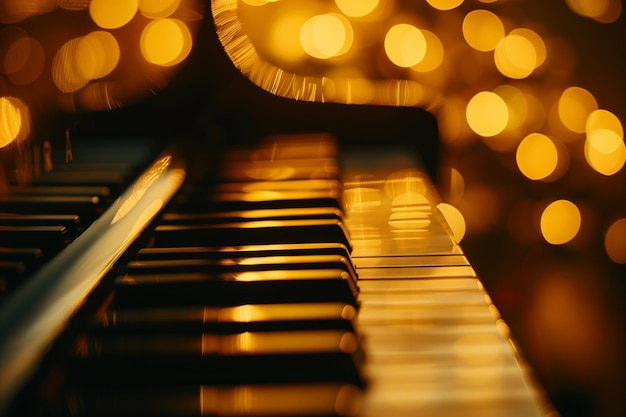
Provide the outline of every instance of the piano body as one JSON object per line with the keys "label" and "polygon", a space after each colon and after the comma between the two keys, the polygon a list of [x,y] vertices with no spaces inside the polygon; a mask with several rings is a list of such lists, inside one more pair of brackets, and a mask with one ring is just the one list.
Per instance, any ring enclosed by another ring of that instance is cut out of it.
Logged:
{"label": "piano body", "polygon": [[[265,75],[252,68],[237,33],[236,2],[213,1],[198,24],[193,51],[163,92],[120,109],[51,114],[42,123],[51,142],[53,169],[28,184],[7,185],[0,208],[8,232],[63,234],[63,249],[32,251],[32,239],[5,232],[1,246],[20,241],[16,251],[45,258],[33,271],[6,280],[9,290],[0,307],[0,412],[8,416],[449,416],[546,416],[555,414],[515,346],[506,326],[455,239],[436,192],[439,138],[434,117],[422,108],[405,105],[407,83],[398,80],[392,87],[397,105],[315,102],[323,77],[298,79],[271,67]],[[76,212],[57,209],[58,202],[76,195],[93,203],[76,221]],[[255,84],[279,86],[274,95]],[[296,90],[299,99],[280,97]],[[33,204],[53,211],[35,212]]]}

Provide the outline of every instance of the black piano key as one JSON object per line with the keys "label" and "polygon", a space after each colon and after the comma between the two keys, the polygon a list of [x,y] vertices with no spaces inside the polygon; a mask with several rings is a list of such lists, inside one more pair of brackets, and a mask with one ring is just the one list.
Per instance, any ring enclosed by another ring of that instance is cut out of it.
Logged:
{"label": "black piano key", "polygon": [[[364,357],[357,335],[348,331],[331,329],[327,330],[314,330],[247,332],[231,334],[197,333],[175,334],[160,333],[135,335],[131,334],[96,336],[91,335],[79,340],[76,347],[76,354],[68,364],[70,383],[75,379],[80,381],[83,386],[106,386],[113,382],[118,386],[142,384],[149,385],[190,383],[195,384],[230,384],[340,381],[363,385],[360,370]],[[88,378],[96,374],[99,378]]]}
{"label": "black piano key", "polygon": [[336,207],[307,207],[283,208],[231,211],[217,211],[219,212],[206,211],[206,207],[198,206],[196,212],[168,212],[163,214],[160,224],[200,224],[221,223],[238,222],[256,220],[285,220],[308,219],[330,219],[343,220],[343,215],[341,210]]}
{"label": "black piano key", "polygon": [[82,171],[78,170],[54,170],[38,178],[32,184],[38,186],[44,185],[57,186],[104,186],[108,188],[117,195],[123,191],[124,187],[130,180],[129,176],[113,171],[104,170],[100,171],[86,170]]}
{"label": "black piano key", "polygon": [[142,274],[173,273],[209,273],[220,274],[283,269],[288,270],[317,270],[321,269],[326,270],[333,269],[342,270],[349,274],[352,280],[356,282],[356,274],[349,259],[342,256],[321,254],[315,255],[294,255],[283,256],[260,256],[254,257],[250,256],[242,257],[233,256],[219,259],[196,259],[150,260],[131,261],[127,264],[126,269],[127,274],[134,275]]}
{"label": "black piano key", "polygon": [[40,248],[45,257],[57,252],[70,243],[70,238],[65,227],[61,226],[0,226],[0,247],[30,248],[35,247]]}
{"label": "black piano key", "polygon": [[110,201],[114,196],[110,188],[106,186],[102,186],[98,185],[90,186],[60,185],[23,185],[19,186],[10,186],[6,189],[8,194],[17,195],[63,195],[94,196],[104,201]]}
{"label": "black piano key", "polygon": [[314,329],[338,329],[354,331],[357,311],[353,305],[340,302],[314,302],[310,303],[262,304],[249,304],[219,307],[213,306],[195,306],[144,308],[116,308],[110,309],[96,316],[89,334],[126,333],[137,334],[156,331],[181,332],[198,331],[216,333],[240,333],[246,331],[307,330]]}
{"label": "black piano key", "polygon": [[361,408],[363,394],[359,387],[351,384],[333,383],[294,383],[290,384],[238,384],[233,386],[188,385],[169,387],[130,387],[122,390],[114,386],[103,389],[84,390],[78,387],[67,391],[64,397],[69,414],[73,417],[108,417],[112,416],[125,417],[181,417],[215,416],[226,417],[264,416],[283,417],[351,417],[356,415]]}
{"label": "black piano key", "polygon": [[14,214],[0,213],[0,226],[62,226],[66,228],[68,235],[75,239],[83,230],[85,228],[80,223],[80,218],[78,215],[70,214]]}
{"label": "black piano key", "polygon": [[341,222],[334,220],[296,220],[274,221],[260,221],[220,224],[180,225],[160,225],[156,227],[154,235],[154,246],[160,247],[171,246],[235,246],[265,244],[269,242],[277,244],[305,243],[340,243],[351,249],[347,231]]}
{"label": "black piano key", "polygon": [[345,245],[338,243],[298,243],[294,244],[274,244],[216,247],[151,247],[143,248],[138,251],[136,256],[137,260],[157,260],[180,259],[229,259],[235,257],[260,257],[283,256],[326,255],[335,255],[350,258],[349,252]]}
{"label": "black piano key", "polygon": [[74,195],[68,196],[41,196],[19,195],[10,195],[0,201],[0,212],[7,213],[30,214],[75,214],[79,216],[83,222],[87,225],[94,221],[103,212],[105,207],[105,203],[95,196],[78,196]]}
{"label": "black piano key", "polygon": [[316,270],[303,269],[299,270],[274,270],[239,272],[219,274],[193,273],[182,273],[143,275],[129,275],[118,277],[115,287],[115,305],[121,307],[148,307],[190,305],[194,306],[214,305],[219,306],[245,304],[263,304],[307,302],[345,302],[356,306],[357,287],[350,274],[340,269]]}

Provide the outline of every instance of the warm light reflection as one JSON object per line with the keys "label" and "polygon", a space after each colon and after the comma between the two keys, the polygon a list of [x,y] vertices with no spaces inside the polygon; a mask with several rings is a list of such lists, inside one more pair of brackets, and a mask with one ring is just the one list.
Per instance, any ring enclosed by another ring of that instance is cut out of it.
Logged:
{"label": "warm light reflection", "polygon": [[582,16],[590,18],[602,23],[611,23],[616,21],[620,17],[622,9],[622,4],[621,0],[565,0],[566,3],[572,11]]}
{"label": "warm light reflection", "polygon": [[181,0],[139,0],[138,5],[139,10],[141,14],[151,19],[164,18],[169,16],[179,7]]}
{"label": "warm light reflection", "polygon": [[300,34],[300,41],[305,52],[311,56],[320,59],[326,59],[341,55],[347,52],[351,48],[353,37],[352,28],[349,22],[342,16],[338,14],[325,14],[315,16],[307,20],[302,27]]}
{"label": "warm light reflection", "polygon": [[626,162],[626,146],[622,137],[612,130],[604,129],[594,129],[586,138],[584,150],[586,160],[593,169],[602,174],[608,176],[613,175],[620,171]]}
{"label": "warm light reflection", "polygon": [[466,229],[466,225],[465,220],[461,212],[455,207],[450,204],[445,203],[441,203],[437,205],[437,209],[441,212],[452,232],[453,238],[456,243],[461,242],[461,241],[465,235]]}
{"label": "warm light reflection", "polygon": [[395,65],[405,68],[415,66],[423,59],[426,54],[426,40],[422,32],[414,26],[409,24],[398,24],[389,29],[385,36],[384,45],[386,54]]}
{"label": "warm light reflection", "polygon": [[613,113],[607,110],[599,109],[594,111],[590,114],[586,124],[586,132],[588,136],[597,130],[604,129],[612,131],[622,138],[624,138],[624,132],[622,124],[617,116]]}
{"label": "warm light reflection", "polygon": [[475,95],[468,103],[466,109],[466,118],[469,125],[474,132],[482,136],[489,137],[494,136],[502,132],[508,124],[508,109],[506,104],[502,98],[495,93],[484,91]]}
{"label": "warm light reflection", "polygon": [[626,264],[626,218],[621,218],[610,225],[605,235],[604,240],[605,249],[609,257],[614,263],[621,264]]}
{"label": "warm light reflection", "polygon": [[598,108],[596,100],[594,96],[584,88],[578,87],[569,87],[561,94],[558,104],[558,114],[561,121],[565,127],[576,133],[584,133],[586,129],[587,118]]}
{"label": "warm light reflection", "polygon": [[421,30],[421,32],[424,37],[426,44],[426,53],[421,61],[411,67],[412,70],[420,72],[428,72],[437,69],[442,63],[444,59],[444,53],[445,55],[444,47],[441,41],[433,32],[426,30]]}
{"label": "warm light reflection", "polygon": [[466,42],[473,48],[479,51],[490,51],[494,50],[505,35],[504,25],[500,19],[495,13],[485,10],[480,9],[469,12],[464,18],[462,26],[463,35]]}
{"label": "warm light reflection", "polygon": [[138,9],[138,0],[92,0],[89,7],[89,12],[92,19],[99,27],[106,29],[112,29],[119,28],[127,24],[134,16]]}
{"label": "warm light reflection", "polygon": [[577,206],[569,200],[557,200],[548,205],[543,212],[541,216],[540,225],[541,231],[544,238],[548,243],[555,245],[561,245],[570,241],[578,234],[581,224],[581,215]]}
{"label": "warm light reflection", "polygon": [[525,37],[519,34],[509,34],[499,42],[495,50],[494,59],[497,69],[505,76],[514,79],[522,79],[528,77],[537,66],[537,53],[532,42]]}
{"label": "warm light reflection", "polygon": [[26,104],[16,97],[6,96],[0,98],[0,149],[16,140],[23,140],[30,132],[30,112]]}
{"label": "warm light reflection", "polygon": [[455,8],[459,6],[463,3],[463,0],[427,0],[428,3],[434,8],[440,10],[450,10]]}
{"label": "warm light reflection", "polygon": [[367,15],[373,12],[379,4],[379,0],[335,0],[335,2],[341,11],[348,16],[355,17],[362,17]]}
{"label": "warm light reflection", "polygon": [[277,59],[281,61],[296,62],[307,55],[303,48],[300,38],[302,27],[309,18],[307,14],[302,11],[294,10],[289,12],[283,13],[277,17],[274,23],[269,27],[268,48],[269,52]]}
{"label": "warm light reflection", "polygon": [[189,30],[185,23],[177,19],[164,18],[151,21],[145,28],[142,33],[140,43],[142,54],[147,61],[153,64],[163,66],[170,66],[175,65],[181,62],[187,57],[191,50],[192,46],[192,38]]}
{"label": "warm light reflection", "polygon": [[510,85],[501,85],[492,91],[502,98],[505,102],[507,106],[509,119],[506,128],[508,130],[515,130],[523,126],[527,121],[529,113],[529,103],[526,94],[518,88]]}
{"label": "warm light reflection", "polygon": [[554,172],[558,164],[559,157],[557,148],[553,141],[548,137],[542,134],[536,133],[532,133],[524,138],[517,148],[516,157],[517,164],[521,172],[530,179],[535,180],[545,179]]}

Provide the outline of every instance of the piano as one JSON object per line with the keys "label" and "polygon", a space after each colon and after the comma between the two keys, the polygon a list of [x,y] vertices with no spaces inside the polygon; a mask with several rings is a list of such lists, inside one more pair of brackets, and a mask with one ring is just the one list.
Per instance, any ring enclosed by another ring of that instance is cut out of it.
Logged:
{"label": "piano", "polygon": [[442,211],[436,188],[439,144],[435,119],[423,108],[302,101],[278,96],[258,87],[234,67],[208,11],[190,60],[164,93],[118,110],[87,112],[49,119],[47,127],[60,139],[52,143],[52,169],[27,184],[8,184],[0,202],[3,296],[0,306],[0,416],[449,416],[539,416],[556,415],[465,255]]}

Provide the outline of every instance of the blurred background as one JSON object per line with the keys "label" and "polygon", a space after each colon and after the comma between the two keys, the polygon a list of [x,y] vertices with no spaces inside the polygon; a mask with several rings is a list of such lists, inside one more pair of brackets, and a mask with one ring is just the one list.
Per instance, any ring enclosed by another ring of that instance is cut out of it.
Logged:
{"label": "blurred background", "polygon": [[16,176],[27,183],[43,142],[58,134],[49,130],[52,120],[68,120],[76,114],[114,112],[169,93],[175,86],[203,84],[203,80],[189,79],[188,67],[200,60],[210,66],[214,58],[199,53],[206,27],[215,29],[229,56],[242,73],[263,89],[293,99],[358,104],[423,107],[436,115],[440,130],[441,154],[437,184],[441,197],[462,219],[453,223],[456,235],[526,358],[562,416],[620,416],[626,414],[626,341],[626,179],[623,123],[626,118],[626,28],[622,0],[222,0],[209,3],[198,0],[17,0],[0,2],[0,159],[4,165],[0,176]]}

